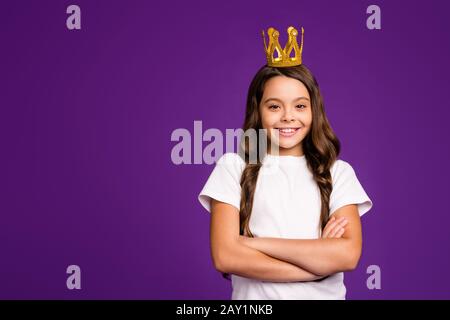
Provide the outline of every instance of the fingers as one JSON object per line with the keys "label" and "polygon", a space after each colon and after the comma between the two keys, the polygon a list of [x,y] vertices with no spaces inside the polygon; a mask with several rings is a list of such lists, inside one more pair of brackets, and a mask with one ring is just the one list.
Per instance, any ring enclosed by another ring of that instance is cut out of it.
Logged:
{"label": "fingers", "polygon": [[[348,221],[344,218],[331,230],[329,234],[329,237],[341,237],[344,232],[344,226],[347,225]],[[339,236],[337,235],[340,234]]]}
{"label": "fingers", "polygon": [[327,237],[332,226],[332,224],[333,226],[335,222],[335,218],[336,217],[332,216],[327,223],[322,233],[322,237],[325,238]]}
{"label": "fingers", "polygon": [[344,227],[348,222],[346,218],[345,217],[341,217],[337,219],[333,216],[334,217],[331,217],[324,229],[322,237],[324,238],[341,237],[344,233],[345,232]]}
{"label": "fingers", "polygon": [[345,233],[345,229],[343,228],[342,227],[338,233],[337,233],[335,237],[338,238],[343,237],[341,236]]}
{"label": "fingers", "polygon": [[335,216],[332,216],[329,220],[324,230],[324,236],[327,237],[332,230],[336,227],[339,222],[341,222],[342,218],[342,217],[336,220]]}

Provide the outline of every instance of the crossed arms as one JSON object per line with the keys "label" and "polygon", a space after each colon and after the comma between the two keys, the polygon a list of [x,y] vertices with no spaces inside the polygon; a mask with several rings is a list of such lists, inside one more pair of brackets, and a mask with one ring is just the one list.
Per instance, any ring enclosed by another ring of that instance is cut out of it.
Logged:
{"label": "crossed arms", "polygon": [[212,199],[211,204],[211,224],[210,228],[211,250],[212,257],[215,268],[220,272],[236,274],[244,277],[273,282],[313,281],[341,271],[349,271],[356,268],[361,254],[362,240],[361,223],[356,204],[344,206],[338,209],[333,215],[335,219],[330,220],[327,224],[320,239],[290,239],[257,237],[251,238],[239,235],[239,212],[234,206]]}

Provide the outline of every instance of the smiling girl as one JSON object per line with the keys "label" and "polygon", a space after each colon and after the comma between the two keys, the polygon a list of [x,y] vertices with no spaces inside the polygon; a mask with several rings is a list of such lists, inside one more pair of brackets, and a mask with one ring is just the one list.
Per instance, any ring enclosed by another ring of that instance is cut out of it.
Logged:
{"label": "smiling girl", "polygon": [[[257,164],[249,162],[249,146],[245,144],[244,157],[234,153],[226,153],[219,160],[198,197],[203,207],[211,213],[210,235],[212,260],[216,269],[225,274],[231,274],[232,286],[232,299],[345,299],[346,289],[343,280],[343,272],[353,270],[357,267],[362,250],[362,235],[360,217],[372,208],[372,202],[361,185],[351,165],[346,161],[339,159],[340,144],[327,119],[317,81],[305,65],[274,66],[269,62],[257,72],[249,87],[243,130],[254,129],[266,129],[268,145],[277,145],[277,155],[268,151],[261,157],[258,153]],[[289,52],[281,52],[281,59],[289,59]]]}

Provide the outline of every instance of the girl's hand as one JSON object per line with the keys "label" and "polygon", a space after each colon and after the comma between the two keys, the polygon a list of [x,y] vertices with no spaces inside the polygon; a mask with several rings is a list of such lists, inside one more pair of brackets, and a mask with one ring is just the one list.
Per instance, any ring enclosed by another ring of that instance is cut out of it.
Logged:
{"label": "girl's hand", "polygon": [[341,238],[344,233],[345,232],[344,227],[348,222],[346,218],[345,217],[341,217],[337,219],[333,215],[329,220],[324,229],[322,233],[322,238]]}

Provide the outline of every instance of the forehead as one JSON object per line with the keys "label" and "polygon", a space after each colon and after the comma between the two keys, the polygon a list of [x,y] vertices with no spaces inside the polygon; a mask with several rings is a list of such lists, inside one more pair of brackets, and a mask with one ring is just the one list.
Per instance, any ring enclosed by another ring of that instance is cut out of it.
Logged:
{"label": "forehead", "polygon": [[304,84],[300,81],[289,77],[281,76],[277,76],[268,80],[265,85],[264,90],[263,97],[270,97],[277,98],[282,100],[291,101],[295,97],[302,96],[307,97],[309,100],[310,98],[308,91]]}

